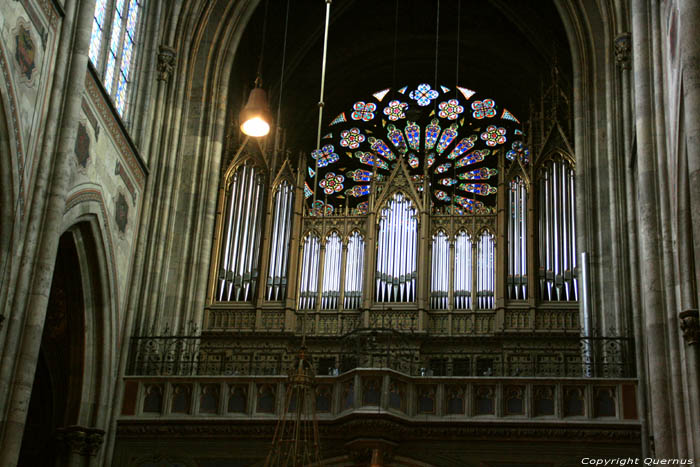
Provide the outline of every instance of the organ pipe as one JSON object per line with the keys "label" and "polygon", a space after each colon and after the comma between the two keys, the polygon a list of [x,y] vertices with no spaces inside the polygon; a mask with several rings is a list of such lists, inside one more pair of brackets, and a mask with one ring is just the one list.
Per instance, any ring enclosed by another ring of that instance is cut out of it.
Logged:
{"label": "organ pipe", "polygon": [[258,278],[260,239],[259,233],[263,220],[262,206],[264,195],[262,176],[256,172],[254,167],[246,163],[234,173],[227,192],[226,217],[223,235],[223,247],[220,252],[218,283],[215,297],[217,301],[251,301],[255,295]]}
{"label": "organ pipe", "polygon": [[356,309],[360,307],[362,298],[362,288],[364,261],[364,240],[358,232],[354,232],[350,238],[348,243],[344,291],[344,309]]}
{"label": "organ pipe", "polygon": [[286,180],[281,182],[276,190],[272,214],[273,222],[269,269],[267,280],[266,299],[274,301],[282,300],[286,297],[287,277],[287,272],[289,257],[289,249],[291,230],[294,189]]}
{"label": "organ pipe", "polygon": [[508,298],[518,300],[527,299],[527,191],[523,178],[517,177],[511,182],[509,193],[509,215],[507,236],[508,240]]}
{"label": "organ pipe", "polygon": [[317,236],[310,234],[305,237],[303,242],[302,263],[302,267],[300,279],[300,288],[299,309],[315,309],[317,297],[318,285],[318,275],[320,251],[320,242]]}
{"label": "organ pipe", "polygon": [[548,301],[578,301],[578,290],[575,222],[575,172],[567,160],[557,159],[544,164],[539,184],[539,255],[540,267],[539,288],[541,299]]}
{"label": "organ pipe", "polygon": [[416,273],[417,223],[416,212],[411,203],[402,193],[396,193],[391,200],[387,208],[383,209],[379,224],[379,231],[377,251],[376,286],[376,301],[381,302],[413,302],[416,297]]}
{"label": "organ pipe", "polygon": [[322,285],[321,309],[337,309],[339,304],[338,302],[340,294],[340,280],[342,253],[342,243],[337,233],[333,232],[326,240]]}
{"label": "organ pipe", "polygon": [[449,243],[447,235],[442,231],[433,236],[432,250],[431,285],[431,293],[430,300],[432,309],[448,309],[449,277]]}
{"label": "organ pipe", "polygon": [[472,299],[472,273],[473,269],[472,260],[472,244],[470,236],[466,232],[461,232],[456,239],[455,266],[454,301],[454,307],[457,309],[471,309]]}
{"label": "organ pipe", "polygon": [[477,262],[478,266],[477,275],[477,297],[479,309],[490,309],[494,308],[495,301],[494,297],[495,283],[495,247],[493,235],[487,232],[483,232],[478,243],[477,252]]}

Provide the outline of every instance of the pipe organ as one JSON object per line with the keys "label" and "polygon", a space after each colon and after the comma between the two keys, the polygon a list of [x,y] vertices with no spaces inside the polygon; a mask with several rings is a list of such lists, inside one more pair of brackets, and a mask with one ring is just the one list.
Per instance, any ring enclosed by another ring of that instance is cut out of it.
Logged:
{"label": "pipe organ", "polygon": [[350,237],[347,247],[347,252],[345,273],[344,296],[344,300],[343,305],[345,309],[356,309],[361,306],[362,296],[362,289],[364,262],[364,255],[365,245],[362,237],[356,230]]}
{"label": "pipe organ", "polygon": [[376,302],[414,302],[416,297],[416,266],[417,226],[416,211],[410,200],[401,193],[397,193],[393,197],[386,208],[382,210],[379,226],[378,247],[377,245],[376,296]]}
{"label": "pipe organ", "polygon": [[576,271],[577,265],[575,219],[575,173],[569,162],[560,157],[546,162],[540,170],[539,189],[539,285],[540,299],[550,301],[578,301],[578,283]]}
{"label": "pipe organ", "polygon": [[508,230],[507,234],[508,242],[508,277],[507,286],[509,299],[522,300],[528,299],[527,270],[527,190],[525,182],[520,176],[516,176],[510,183],[510,189],[508,193]]}
{"label": "pipe organ", "polygon": [[287,289],[287,271],[289,259],[290,241],[292,222],[294,191],[293,186],[284,179],[278,186],[275,194],[272,215],[272,231],[270,245],[270,255],[269,268],[267,280],[266,299],[270,301],[282,300],[286,297]]}
{"label": "pipe organ", "polygon": [[448,238],[444,232],[440,231],[433,238],[432,246],[431,291],[431,299],[430,301],[432,309],[448,309],[450,252],[450,248]]}
{"label": "pipe organ", "polygon": [[303,245],[302,264],[300,280],[299,309],[315,309],[317,299],[319,272],[320,242],[317,236],[310,234],[304,238]]}
{"label": "pipe organ", "polygon": [[[322,146],[296,167],[286,160],[277,173],[263,173],[264,164],[250,153],[232,162],[223,180],[217,230],[219,238],[213,258],[210,301],[213,307],[224,307],[227,302],[265,303],[265,311],[286,300],[283,307],[314,311],[316,326],[326,326],[332,311],[353,311],[346,320],[368,322],[356,312],[374,309],[405,313],[413,308],[437,312],[435,322],[454,310],[460,317],[448,325],[467,328],[469,311],[502,309],[512,303],[520,309],[523,301],[576,302],[578,297],[574,158],[566,149],[543,150],[544,142],[526,136],[518,120],[507,110],[465,88],[447,92],[443,86],[431,94],[446,100],[436,115],[431,106],[416,109],[400,101],[413,99],[402,87],[390,101],[384,89],[334,119]],[[265,287],[257,288],[260,265],[265,265]],[[265,180],[279,180],[268,195]],[[405,104],[414,110],[415,121],[407,119]],[[529,149],[538,144],[532,161]],[[258,316],[256,324],[269,318]],[[385,304],[399,304],[394,310]]]}
{"label": "pipe organ", "polygon": [[255,295],[258,278],[260,236],[263,214],[264,185],[262,176],[252,165],[246,162],[235,171],[230,179],[226,199],[226,220],[222,234],[222,247],[220,251],[218,280],[215,299],[219,301],[251,301]]}

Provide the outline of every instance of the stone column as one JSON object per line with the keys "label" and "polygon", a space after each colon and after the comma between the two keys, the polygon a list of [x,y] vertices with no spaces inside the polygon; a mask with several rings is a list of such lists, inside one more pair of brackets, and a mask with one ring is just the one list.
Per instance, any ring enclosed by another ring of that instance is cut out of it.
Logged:
{"label": "stone column", "polygon": [[647,376],[643,338],[641,308],[639,292],[640,286],[638,268],[638,256],[636,228],[636,190],[634,182],[636,175],[633,163],[631,144],[633,131],[633,125],[631,101],[632,93],[630,85],[631,53],[631,34],[627,32],[616,36],[614,45],[616,61],[620,69],[621,80],[622,112],[622,144],[625,166],[626,229],[628,246],[628,273],[627,282],[630,286],[628,301],[632,310],[623,310],[631,322],[629,329],[635,339],[635,351],[637,376],[639,381],[637,402],[642,443],[642,457],[647,458],[649,454],[649,432],[647,420]]}
{"label": "stone column", "polygon": [[[700,321],[698,309],[688,309],[678,314],[680,327],[685,341],[687,345],[686,354],[688,373],[688,393],[691,412],[690,422],[691,426],[700,427],[700,373],[698,370],[700,366]],[[693,443],[694,457],[696,461],[700,460],[700,436],[696,430],[691,434]],[[677,391],[682,390],[679,387]]]}
{"label": "stone column", "polygon": [[655,148],[653,139],[654,89],[652,79],[653,75],[650,46],[651,42],[649,27],[649,3],[645,0],[633,0],[632,9],[636,132],[637,142],[638,189],[637,194],[639,219],[638,232],[640,240],[640,270],[643,287],[641,292],[649,368],[653,369],[648,378],[652,396],[651,405],[655,451],[652,455],[659,457],[673,457],[675,453],[672,429],[672,420],[668,393],[669,381],[667,370],[663,289],[660,258],[659,217],[657,195],[657,170],[655,160]]}
{"label": "stone column", "polygon": [[[679,31],[680,39],[680,53],[683,99],[683,114],[688,166],[690,205],[692,224],[694,261],[696,266],[695,271],[695,283],[700,285],[700,36],[697,31],[700,26],[700,3],[696,0],[680,0],[680,27]],[[700,303],[700,287],[696,291],[696,303]]]}
{"label": "stone column", "polygon": [[95,428],[89,428],[75,425],[57,429],[56,434],[56,441],[60,444],[63,449],[63,461],[60,465],[68,467],[81,467],[85,465],[97,467],[97,461],[96,456],[103,443],[105,431]]}
{"label": "stone column", "polygon": [[[17,294],[26,294],[27,299],[21,336],[21,341],[15,359],[17,364],[9,392],[9,400],[3,440],[0,446],[0,465],[15,465],[19,455],[39,352],[48,301],[53,275],[65,205],[65,200],[69,187],[73,165],[72,159],[81,111],[94,9],[94,2],[86,0],[80,2],[76,11],[75,27],[66,84],[64,104],[55,153],[51,152],[42,156],[53,158],[53,169],[48,187],[45,208],[42,213],[32,211],[33,219],[29,228],[37,231],[37,251],[33,258],[22,258],[27,267],[22,268],[22,273],[28,280],[25,284],[27,288],[18,290]],[[62,40],[67,40],[71,35],[61,35]]]}

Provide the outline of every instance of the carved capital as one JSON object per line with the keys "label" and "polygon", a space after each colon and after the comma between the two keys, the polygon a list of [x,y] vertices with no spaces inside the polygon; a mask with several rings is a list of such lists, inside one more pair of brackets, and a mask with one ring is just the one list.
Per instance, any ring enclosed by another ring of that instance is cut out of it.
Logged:
{"label": "carved capital", "polygon": [[97,428],[91,428],[74,425],[57,429],[56,434],[56,439],[67,449],[71,452],[83,456],[92,456],[96,455],[103,442],[105,431]]}
{"label": "carved capital", "polygon": [[158,80],[167,82],[174,69],[175,64],[176,60],[176,51],[172,47],[161,45],[159,48],[157,70],[158,68]]}
{"label": "carved capital", "polygon": [[680,327],[684,338],[688,345],[697,345],[700,341],[700,322],[698,309],[690,309],[679,313]]}
{"label": "carved capital", "polygon": [[617,36],[614,41],[614,46],[616,62],[621,69],[626,70],[630,69],[631,40],[631,36],[630,33],[624,33]]}

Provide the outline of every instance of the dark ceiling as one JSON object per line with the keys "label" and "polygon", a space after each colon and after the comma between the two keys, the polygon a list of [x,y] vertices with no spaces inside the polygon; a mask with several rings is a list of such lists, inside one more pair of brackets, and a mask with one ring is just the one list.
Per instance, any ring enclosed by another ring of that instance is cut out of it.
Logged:
{"label": "dark ceiling", "polygon": [[[550,74],[551,65],[556,59],[565,82],[571,82],[571,61],[564,28],[551,0],[414,0],[334,0],[331,5],[331,13],[323,122],[324,128],[338,114],[349,109],[353,103],[383,88],[418,82],[435,84],[436,62],[436,37],[439,3],[439,29],[437,48],[437,82],[453,88],[457,78],[460,85],[473,89],[505,106],[523,121],[527,119],[529,101],[538,99],[542,83]],[[325,12],[325,0],[290,0],[280,124],[287,130],[287,148],[308,152],[315,148]],[[235,60],[230,88],[242,90],[231,97],[232,118],[238,113],[254,80],[262,41],[266,0],[262,0],[243,35]],[[263,64],[264,87],[268,90],[273,114],[277,112],[284,45],[284,32],[287,0],[268,0],[268,5]]]}

